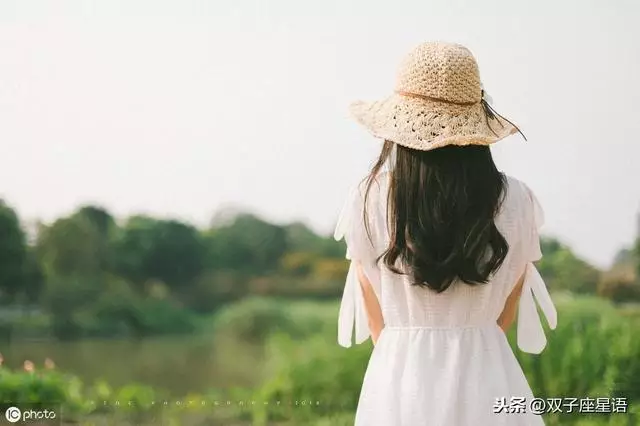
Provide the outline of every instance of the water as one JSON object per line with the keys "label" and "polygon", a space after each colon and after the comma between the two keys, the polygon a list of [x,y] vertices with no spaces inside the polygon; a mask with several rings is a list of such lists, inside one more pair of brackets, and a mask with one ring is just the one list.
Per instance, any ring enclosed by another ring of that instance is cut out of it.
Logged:
{"label": "water", "polygon": [[116,388],[134,382],[152,386],[159,390],[164,390],[173,396],[183,396],[189,393],[203,393],[212,388],[223,389],[232,386],[254,386],[261,379],[262,354],[260,349],[247,343],[215,341],[209,336],[174,336],[133,340],[121,339],[85,340],[69,342],[47,341],[14,341],[0,346],[0,350],[8,367],[21,367],[25,359],[34,362],[39,369],[47,358],[51,358],[59,369],[79,376],[87,385],[101,379]]}

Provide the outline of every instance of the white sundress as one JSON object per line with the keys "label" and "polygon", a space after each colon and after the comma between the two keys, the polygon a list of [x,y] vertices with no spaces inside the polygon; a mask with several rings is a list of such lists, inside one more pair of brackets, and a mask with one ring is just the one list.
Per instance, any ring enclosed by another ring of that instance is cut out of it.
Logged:
{"label": "white sundress", "polygon": [[551,328],[555,328],[557,321],[556,310],[543,281],[532,262],[541,259],[538,231],[543,222],[543,213],[533,193],[525,184],[507,176],[506,194],[501,210],[496,218],[496,225],[509,244],[509,252],[502,266],[487,285],[477,286],[455,283],[441,295],[421,287],[410,286],[406,278],[376,264],[375,260],[384,250],[389,242],[386,224],[386,197],[388,184],[386,175],[381,175],[371,189],[368,199],[369,240],[363,221],[363,184],[353,191],[340,216],[335,234],[337,240],[344,238],[347,244],[347,258],[352,261],[347,278],[339,313],[338,342],[343,347],[351,347],[354,327],[356,345],[365,342],[370,336],[364,302],[354,264],[358,260],[373,286],[381,307],[385,325],[373,350],[363,382],[355,418],[355,426],[537,426],[545,424],[541,417],[528,411],[511,413],[497,412],[496,405],[499,400],[510,402],[514,398],[525,404],[533,398],[530,387],[505,335],[496,323],[507,298],[522,273],[526,272],[517,318],[517,346],[527,353],[540,353],[546,345],[546,339],[536,306],[537,301]]}

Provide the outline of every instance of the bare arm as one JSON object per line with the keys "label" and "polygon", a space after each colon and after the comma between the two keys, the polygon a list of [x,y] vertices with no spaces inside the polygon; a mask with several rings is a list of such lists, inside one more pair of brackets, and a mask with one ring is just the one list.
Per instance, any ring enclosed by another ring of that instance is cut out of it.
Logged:
{"label": "bare arm", "polygon": [[523,283],[524,283],[525,273],[523,273],[514,287],[512,291],[506,300],[504,308],[497,321],[498,325],[502,328],[506,334],[513,323],[516,317],[517,310],[518,304],[522,291]]}
{"label": "bare arm", "polygon": [[381,308],[378,299],[370,282],[366,276],[360,263],[357,263],[357,273],[364,300],[366,313],[368,318],[368,323],[371,334],[371,338],[374,345],[375,345],[384,326],[384,323]]}

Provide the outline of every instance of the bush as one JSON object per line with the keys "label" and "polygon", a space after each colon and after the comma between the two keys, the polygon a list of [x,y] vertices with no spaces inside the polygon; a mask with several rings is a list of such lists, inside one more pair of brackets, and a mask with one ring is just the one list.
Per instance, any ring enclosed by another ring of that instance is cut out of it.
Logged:
{"label": "bush", "polygon": [[217,335],[234,336],[241,340],[253,342],[263,341],[269,333],[279,330],[291,330],[294,326],[294,322],[283,307],[278,301],[254,297],[256,298],[249,298],[224,308],[217,314],[214,325],[214,333]]}
{"label": "bush", "polygon": [[[356,407],[369,355],[371,351],[371,345],[360,345],[348,351],[338,347],[334,339],[327,341],[327,335],[319,335],[306,339],[302,344],[288,336],[281,334],[272,336],[268,343],[269,359],[275,374],[252,394],[252,399],[258,401],[252,413],[254,424],[258,426],[266,425],[268,421],[291,421],[295,424],[310,424],[314,421],[340,413],[350,413],[352,417]],[[264,400],[269,404],[261,404]]]}
{"label": "bush", "polygon": [[553,239],[545,239],[541,240],[541,246],[543,254],[543,258],[537,265],[540,272],[549,287],[554,291],[569,291],[579,294],[595,295],[598,283],[600,280],[601,272],[585,261],[576,256],[570,248]]}
{"label": "bush", "polygon": [[135,309],[135,318],[143,335],[149,335],[183,333],[189,333],[194,331],[198,322],[197,316],[189,311],[174,305],[171,301],[148,298],[142,301]]}
{"label": "bush", "polygon": [[77,377],[54,370],[28,371],[12,370],[0,365],[0,401],[5,405],[28,406],[33,409],[51,409],[67,424],[80,422],[84,425],[101,424],[106,420],[118,425],[156,425],[160,417],[165,421],[174,422],[168,424],[182,424],[176,420],[179,414],[170,407],[164,407],[160,402],[164,399],[163,395],[146,386],[131,384],[118,389],[113,389],[105,383],[99,382],[92,386],[86,386]]}
{"label": "bush", "polygon": [[283,256],[280,263],[280,268],[284,274],[297,277],[307,277],[312,272],[313,264],[316,259],[316,255],[314,253],[294,252],[293,253],[289,253]]}
{"label": "bush", "polygon": [[301,338],[327,329],[330,317],[338,314],[334,303],[330,303],[331,309],[327,309],[327,304],[310,302],[298,302],[292,303],[286,300],[256,297],[252,297],[224,308],[215,316],[213,333],[218,337],[232,337],[233,339],[253,343],[262,343],[271,335],[280,332],[287,334],[294,338]]}
{"label": "bush", "polygon": [[603,297],[608,299],[616,303],[640,302],[640,282],[636,281],[632,275],[627,273],[616,273],[604,277],[598,287],[598,294]]}
{"label": "bush", "polygon": [[91,409],[87,400],[82,397],[82,384],[77,378],[55,371],[34,372],[20,371],[12,371],[0,365],[0,402],[5,403],[27,404],[34,409],[52,409],[56,411],[63,410],[71,416],[76,416],[88,413]]}

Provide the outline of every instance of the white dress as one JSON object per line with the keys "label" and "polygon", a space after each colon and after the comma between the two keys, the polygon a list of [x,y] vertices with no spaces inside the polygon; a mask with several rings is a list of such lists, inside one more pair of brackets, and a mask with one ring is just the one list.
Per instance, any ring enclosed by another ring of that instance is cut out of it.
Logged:
{"label": "white dress", "polygon": [[[533,395],[521,368],[503,332],[496,323],[507,298],[522,272],[527,271],[520,301],[517,320],[517,346],[527,353],[540,353],[547,343],[536,306],[537,301],[551,328],[556,327],[557,313],[544,283],[532,262],[541,258],[538,230],[543,220],[543,213],[534,195],[525,184],[511,177],[507,177],[506,194],[501,210],[496,218],[496,225],[509,244],[509,252],[502,266],[487,285],[477,286],[455,283],[445,292],[438,294],[427,289],[410,285],[404,276],[394,274],[384,267],[375,264],[375,260],[385,249],[389,241],[386,220],[387,174],[382,174],[372,187],[368,200],[369,239],[363,223],[363,184],[353,191],[344,208],[336,229],[335,239],[344,238],[347,244],[347,257],[352,263],[347,277],[339,314],[338,343],[344,347],[351,347],[354,327],[356,344],[364,343],[370,336],[364,302],[354,266],[354,261],[359,261],[373,286],[382,310],[385,325],[373,350],[363,382],[355,419],[355,426],[527,426],[544,424],[541,416],[531,413],[527,406]],[[498,412],[498,400],[514,403],[509,410]]]}

